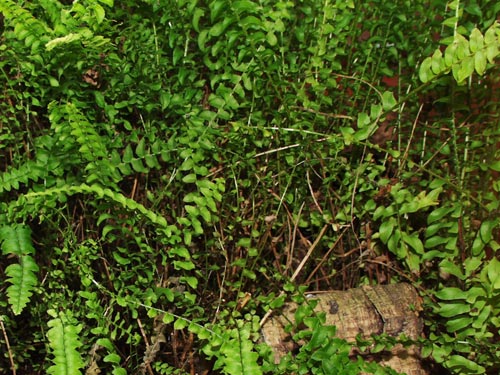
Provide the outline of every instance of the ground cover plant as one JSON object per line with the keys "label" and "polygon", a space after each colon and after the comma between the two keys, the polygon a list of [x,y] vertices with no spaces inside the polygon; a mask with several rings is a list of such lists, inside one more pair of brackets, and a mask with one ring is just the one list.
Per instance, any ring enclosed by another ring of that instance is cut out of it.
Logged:
{"label": "ground cover plant", "polygon": [[[499,154],[498,65],[500,27],[497,21],[500,4],[494,1],[312,1],[142,0],[22,1],[0,0],[0,77],[0,292],[0,372],[15,374],[127,374],[319,374],[396,373],[348,354],[352,344],[335,337],[335,327],[325,327],[323,317],[309,314],[295,330],[295,339],[306,343],[299,352],[275,364],[268,348],[259,341],[260,318],[270,309],[278,310],[287,299],[302,302],[306,290],[346,289],[369,283],[409,282],[417,287],[424,301],[425,337],[418,344],[443,374],[497,374],[500,368]],[[395,342],[374,337],[380,350]]]}

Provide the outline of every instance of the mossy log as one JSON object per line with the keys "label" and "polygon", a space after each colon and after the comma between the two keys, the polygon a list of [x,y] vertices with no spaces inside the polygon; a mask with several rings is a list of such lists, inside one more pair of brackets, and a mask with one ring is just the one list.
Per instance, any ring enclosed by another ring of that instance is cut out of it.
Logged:
{"label": "mossy log", "polygon": [[[415,289],[409,284],[403,283],[390,285],[366,286],[346,291],[333,291],[312,293],[306,297],[318,300],[314,312],[324,312],[326,316],[326,324],[337,326],[337,337],[342,338],[350,342],[355,342],[358,334],[367,339],[374,335],[385,333],[393,337],[398,337],[403,334],[410,339],[416,340],[421,336],[423,327],[422,319],[418,315],[421,310],[421,300]],[[262,325],[262,333],[264,341],[273,348],[277,363],[280,358],[294,349],[290,334],[285,332],[284,327],[292,321],[298,304],[288,303],[280,313],[275,313]],[[352,352],[353,355],[358,354],[365,355],[368,360],[374,360],[385,366],[389,366],[398,372],[410,375],[429,375],[423,365],[416,347],[403,348],[399,343],[388,352],[373,354],[368,352],[360,353]]]}

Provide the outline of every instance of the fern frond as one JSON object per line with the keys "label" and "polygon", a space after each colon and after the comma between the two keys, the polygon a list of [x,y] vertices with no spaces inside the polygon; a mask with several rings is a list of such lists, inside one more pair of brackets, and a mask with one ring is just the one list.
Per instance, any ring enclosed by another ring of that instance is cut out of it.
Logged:
{"label": "fern frond", "polygon": [[[164,217],[149,209],[140,203],[133,200],[118,192],[113,191],[108,188],[104,188],[96,184],[90,185],[83,184],[76,186],[71,186],[67,185],[59,188],[52,188],[37,192],[30,192],[20,196],[18,200],[10,203],[7,209],[8,212],[15,211],[16,208],[21,207],[28,209],[22,214],[26,215],[35,213],[43,202],[49,200],[63,200],[68,196],[76,194],[91,194],[100,199],[107,199],[117,204],[130,211],[138,212],[148,219],[151,223],[168,230],[172,229]],[[32,210],[28,205],[33,205]]]}
{"label": "fern frond", "polygon": [[10,226],[5,226],[0,229],[0,242],[2,250],[4,254],[14,254],[20,257],[24,255],[34,254],[35,250],[32,243],[31,236],[31,230],[28,226],[20,225],[14,225]]}
{"label": "fern frond", "polygon": [[10,0],[0,0],[0,11],[14,28],[14,33],[19,40],[23,40],[26,46],[31,47],[33,51],[43,43],[47,42],[53,32],[45,23],[35,18],[29,11],[18,5],[18,3]]}
{"label": "fern frond", "polygon": [[61,149],[57,143],[55,137],[45,136],[38,138],[35,142],[35,158],[25,160],[21,165],[16,167],[10,166],[5,172],[0,174],[0,194],[5,191],[18,190],[23,185],[28,185],[30,181],[35,183],[44,179],[44,187],[50,187],[49,181],[51,176],[61,176],[65,170],[69,170],[77,164],[78,158],[68,158],[66,153],[61,152]]}
{"label": "fern frond", "polygon": [[52,351],[54,358],[52,359],[53,365],[48,368],[47,373],[55,375],[81,375],[80,369],[84,367],[84,363],[78,350],[81,345],[78,335],[82,329],[81,325],[75,325],[70,322],[66,314],[62,313],[57,314],[53,311],[49,311],[49,314],[56,317],[48,322],[49,330],[47,334],[49,345]]}
{"label": "fern frond", "polygon": [[32,244],[30,227],[18,225],[19,226],[6,226],[0,229],[0,242],[2,246],[2,250],[4,254],[16,254],[19,258],[19,263],[8,266],[5,271],[8,277],[7,281],[11,284],[7,289],[6,293],[8,297],[8,301],[15,315],[19,315],[29,302],[33,290],[38,281],[36,275],[39,269],[31,255],[34,254],[35,250]]}
{"label": "fern frond", "polygon": [[229,338],[225,340],[220,349],[219,359],[218,357],[215,367],[222,367],[223,374],[234,375],[260,375],[263,373],[261,368],[257,362],[258,358],[258,354],[254,350],[254,345],[250,337],[251,330],[250,325],[237,320],[237,327],[230,330],[228,334]]}
{"label": "fern frond", "polygon": [[19,264],[12,264],[6,268],[6,274],[9,278],[6,280],[13,285],[8,286],[6,293],[8,297],[8,301],[15,315],[19,315],[28,303],[33,293],[32,292],[38,281],[36,274],[39,269],[33,258],[26,254],[19,259]]}
{"label": "fern frond", "polygon": [[103,158],[107,156],[107,150],[106,141],[99,134],[95,128],[97,127],[89,121],[73,103],[58,104],[57,102],[51,102],[48,107],[49,111],[49,119],[51,123],[51,127],[58,136],[61,144],[66,144],[66,149],[69,142],[70,146],[75,140],[78,147],[78,151],[84,159],[90,162],[99,158]]}

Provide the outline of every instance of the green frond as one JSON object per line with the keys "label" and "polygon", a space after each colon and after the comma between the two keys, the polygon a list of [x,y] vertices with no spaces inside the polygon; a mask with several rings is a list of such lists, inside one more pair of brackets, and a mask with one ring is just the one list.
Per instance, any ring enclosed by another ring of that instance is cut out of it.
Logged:
{"label": "green frond", "polygon": [[223,374],[234,375],[259,375],[263,373],[261,368],[257,362],[258,358],[258,354],[254,350],[254,344],[250,338],[251,328],[249,324],[241,321],[237,321],[237,327],[230,330],[226,335],[226,339],[220,347],[220,353],[215,365],[216,368],[222,368]]}
{"label": "green frond", "polygon": [[91,123],[73,103],[66,103],[61,105],[55,102],[51,102],[48,107],[49,111],[49,118],[51,123],[51,127],[57,135],[61,145],[65,144],[66,149],[74,145],[78,147],[78,151],[83,158],[88,161],[93,161],[99,158],[103,158],[107,156],[107,149],[105,140],[99,134],[96,129],[96,125]]}
{"label": "green frond", "polygon": [[32,244],[30,227],[18,225],[19,226],[6,226],[0,229],[0,240],[4,254],[16,254],[19,258],[19,263],[9,265],[5,271],[8,277],[7,282],[11,284],[6,291],[9,303],[15,315],[19,315],[28,303],[32,295],[32,292],[38,280],[36,274],[39,268],[30,254],[34,254],[35,250]]}
{"label": "green frond", "polygon": [[8,301],[15,315],[19,315],[29,302],[34,288],[38,281],[36,274],[39,269],[34,260],[31,256],[25,255],[20,258],[19,264],[12,264],[6,268],[6,274],[9,278],[7,280],[11,285],[7,289]]}
{"label": "green frond", "polygon": [[45,44],[48,40],[53,31],[43,22],[35,18],[29,11],[18,5],[18,3],[10,0],[0,0],[0,11],[14,28],[14,32],[17,38],[24,41],[26,45],[30,47],[34,50],[38,48],[41,44]]}
{"label": "green frond", "polygon": [[75,325],[70,322],[66,314],[62,313],[57,314],[53,311],[49,311],[49,314],[56,317],[48,322],[49,330],[47,333],[50,348],[54,357],[52,360],[53,365],[48,368],[47,373],[54,375],[81,375],[80,369],[84,367],[84,363],[78,350],[81,345],[78,335],[82,328],[80,325]]}
{"label": "green frond", "polygon": [[5,226],[0,229],[0,242],[2,250],[4,254],[14,254],[20,257],[24,255],[33,254],[35,253],[31,238],[31,230],[28,226],[20,225],[13,225],[11,226]]}

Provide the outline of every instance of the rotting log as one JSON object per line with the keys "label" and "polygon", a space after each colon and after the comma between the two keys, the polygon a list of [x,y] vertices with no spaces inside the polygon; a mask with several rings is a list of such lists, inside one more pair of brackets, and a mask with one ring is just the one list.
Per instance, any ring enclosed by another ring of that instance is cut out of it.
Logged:
{"label": "rotting log", "polygon": [[[306,297],[318,300],[314,311],[326,313],[326,325],[336,325],[336,336],[354,343],[358,334],[365,339],[378,334],[386,334],[396,338],[403,334],[414,341],[421,336],[423,327],[422,319],[417,315],[421,309],[421,299],[416,291],[411,285],[404,283],[389,285],[365,286],[345,291],[332,291],[311,293]],[[289,302],[280,313],[275,313],[262,325],[262,333],[264,341],[273,349],[277,363],[282,356],[296,349],[290,335],[284,331],[284,327],[294,320],[294,315],[298,304]],[[390,352],[373,354],[367,353],[356,353],[366,356],[367,360],[374,360],[385,366],[389,366],[398,372],[410,375],[428,375],[421,361],[418,348],[413,347],[406,348],[399,344],[392,348]]]}

